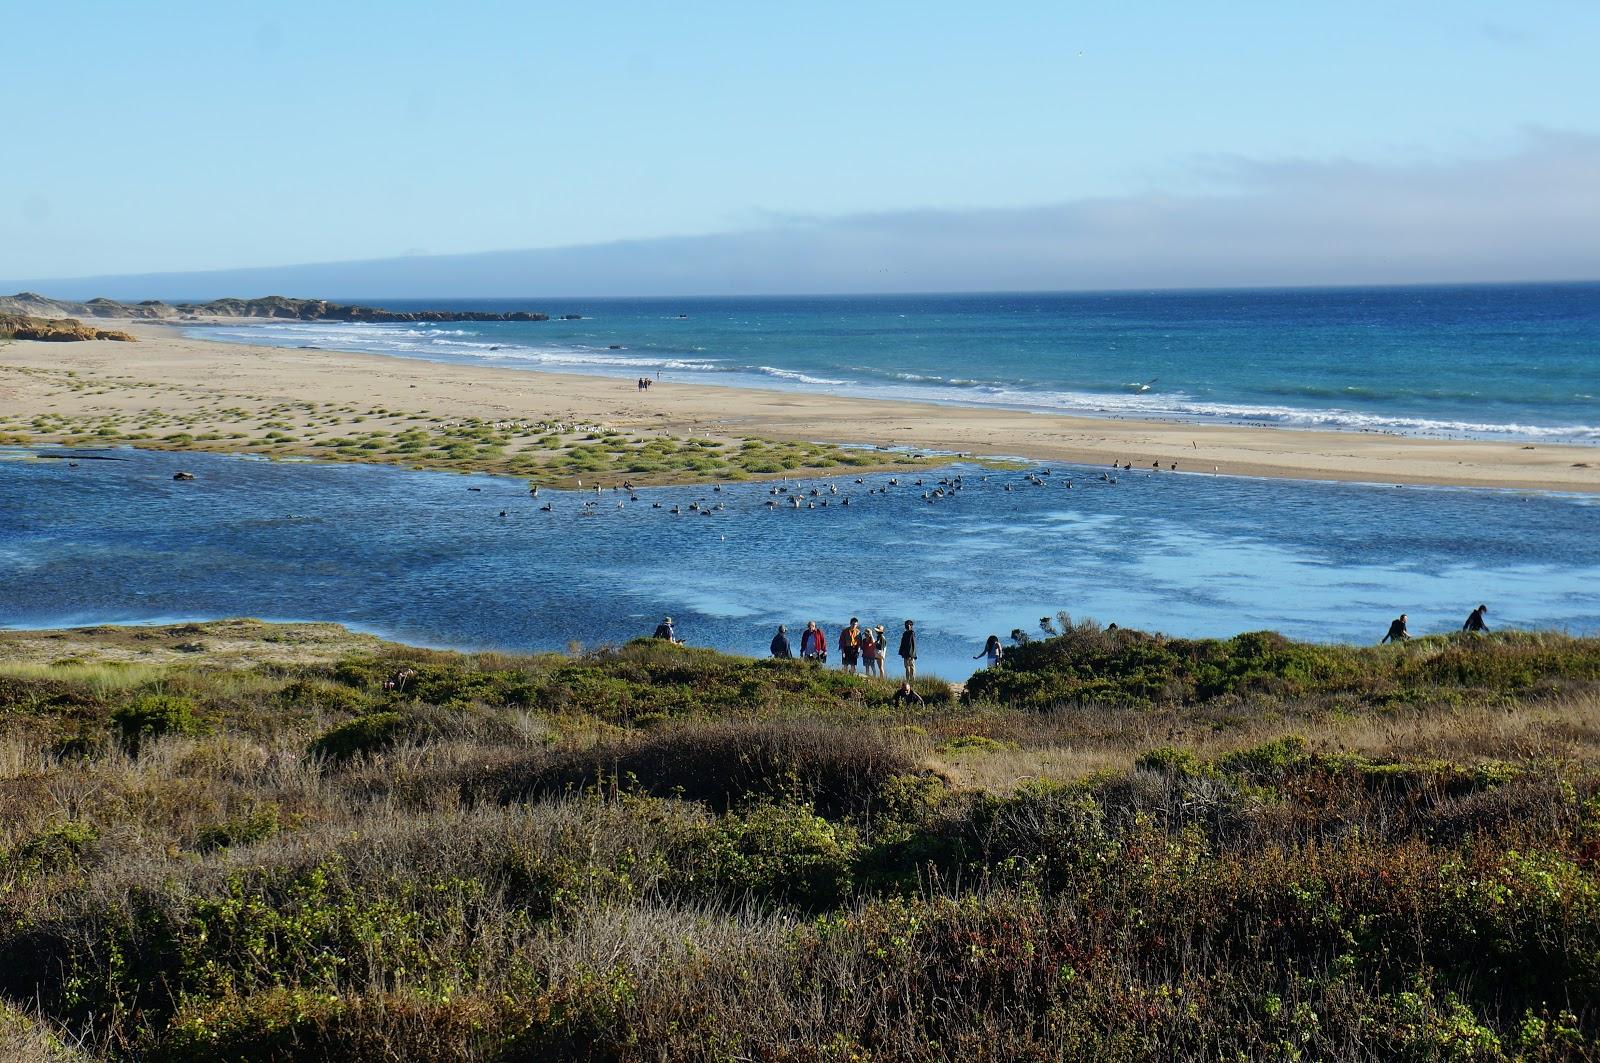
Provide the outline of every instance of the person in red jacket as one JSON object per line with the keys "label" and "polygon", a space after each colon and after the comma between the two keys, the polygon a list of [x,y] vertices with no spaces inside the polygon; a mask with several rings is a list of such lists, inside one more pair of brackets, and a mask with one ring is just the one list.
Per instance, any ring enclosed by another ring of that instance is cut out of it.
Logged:
{"label": "person in red jacket", "polygon": [[827,640],[825,634],[816,621],[810,621],[802,634],[801,641],[801,656],[804,660],[822,662],[826,660],[827,652]]}

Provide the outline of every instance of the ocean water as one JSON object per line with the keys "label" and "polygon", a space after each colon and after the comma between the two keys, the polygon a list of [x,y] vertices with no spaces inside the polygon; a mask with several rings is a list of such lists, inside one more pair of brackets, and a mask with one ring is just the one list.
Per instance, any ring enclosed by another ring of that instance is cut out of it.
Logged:
{"label": "ocean water", "polygon": [[[832,633],[852,615],[896,631],[906,616],[919,620],[924,671],[964,678],[985,635],[1035,627],[1055,612],[1183,635],[1222,636],[1268,627],[1301,638],[1374,642],[1403,610],[1415,633],[1454,630],[1478,601],[1489,603],[1491,625],[1600,632],[1600,500],[1584,496],[1263,480],[1179,473],[1129,472],[1106,484],[1097,470],[1054,465],[1041,488],[1023,474],[956,465],[880,494],[890,477],[804,482],[828,507],[769,509],[770,483],[640,490],[639,495],[544,492],[535,503],[519,479],[119,449],[94,462],[84,452],[0,450],[0,625],[41,626],[253,616],[337,621],[399,639],[456,648],[562,649],[573,639],[592,646],[645,634],[668,612],[688,642],[763,655],[775,625],[817,619]],[[965,486],[952,496],[924,502],[937,480],[959,474]],[[702,499],[721,511],[671,515]],[[173,482],[179,468],[196,472],[195,482]]]}
{"label": "ocean water", "polygon": [[392,307],[538,311],[581,318],[533,323],[356,325],[264,322],[193,328],[194,335],[233,341],[373,352],[437,360],[634,377],[659,373],[676,380],[1052,410],[1116,417],[1154,417],[1436,435],[1600,443],[1600,283],[1309,290],[857,297],[387,301]]}

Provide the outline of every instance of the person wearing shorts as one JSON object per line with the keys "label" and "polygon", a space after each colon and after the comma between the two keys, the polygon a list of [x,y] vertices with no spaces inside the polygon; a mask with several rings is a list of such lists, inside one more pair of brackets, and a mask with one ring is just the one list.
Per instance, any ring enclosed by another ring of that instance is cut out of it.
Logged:
{"label": "person wearing shorts", "polygon": [[843,670],[849,674],[856,674],[860,656],[862,638],[864,633],[860,627],[858,618],[852,617],[848,626],[840,631],[839,646],[841,653]]}

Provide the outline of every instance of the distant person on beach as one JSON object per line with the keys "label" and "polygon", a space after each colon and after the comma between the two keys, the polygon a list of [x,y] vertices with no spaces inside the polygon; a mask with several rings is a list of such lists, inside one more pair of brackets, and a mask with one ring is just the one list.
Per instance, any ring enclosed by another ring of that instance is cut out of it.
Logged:
{"label": "distant person on beach", "polygon": [[863,674],[869,677],[876,675],[882,676],[881,655],[879,645],[871,628],[867,627],[862,632],[860,643],[860,650]]}
{"label": "distant person on beach", "polygon": [[915,678],[917,651],[916,637],[913,620],[907,619],[904,623],[904,630],[899,643],[898,654],[903,662],[906,682],[908,686]]}
{"label": "distant person on beach", "polygon": [[987,669],[994,669],[998,667],[1003,655],[1003,650],[999,636],[991,634],[987,639],[979,654],[974,656],[974,659],[985,658]]}
{"label": "distant person on beach", "polygon": [[672,617],[666,616],[656,628],[653,635],[654,638],[664,640],[674,644],[681,644],[680,640],[676,639]]}
{"label": "distant person on beach", "polygon": [[1476,633],[1489,633],[1484,617],[1487,611],[1486,604],[1481,604],[1470,613],[1463,626],[1462,631]]}
{"label": "distant person on beach", "polygon": [[1402,614],[1392,622],[1384,638],[1380,641],[1380,645],[1384,643],[1409,640],[1411,637],[1407,628],[1407,614]]}
{"label": "distant person on beach", "polygon": [[780,624],[770,644],[771,657],[778,659],[792,659],[793,656],[790,641],[787,635],[785,626]]}
{"label": "distant person on beach", "polygon": [[859,618],[852,617],[848,626],[841,630],[839,641],[842,669],[849,674],[856,674],[859,659],[862,632],[859,626]]}
{"label": "distant person on beach", "polygon": [[801,658],[810,661],[825,661],[827,644],[825,635],[815,621],[809,621],[802,635],[801,642]]}

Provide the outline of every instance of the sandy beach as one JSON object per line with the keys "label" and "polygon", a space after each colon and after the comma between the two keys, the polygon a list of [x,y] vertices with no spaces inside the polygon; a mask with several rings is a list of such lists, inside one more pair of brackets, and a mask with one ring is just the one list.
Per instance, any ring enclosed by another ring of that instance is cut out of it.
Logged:
{"label": "sandy beach", "polygon": [[[465,419],[595,426],[649,437],[782,440],[905,447],[989,457],[1019,457],[1107,466],[1114,461],[1191,472],[1329,480],[1590,492],[1600,491],[1600,450],[1575,446],[1111,419],[686,384],[668,378],[644,393],[627,380],[440,363],[334,351],[259,347],[190,339],[173,327],[120,321],[140,342],[10,343],[0,347],[0,441],[128,443],[176,448],[302,453],[317,440],[348,433],[353,423],[390,432]],[[374,454],[365,460],[404,461]]]}

